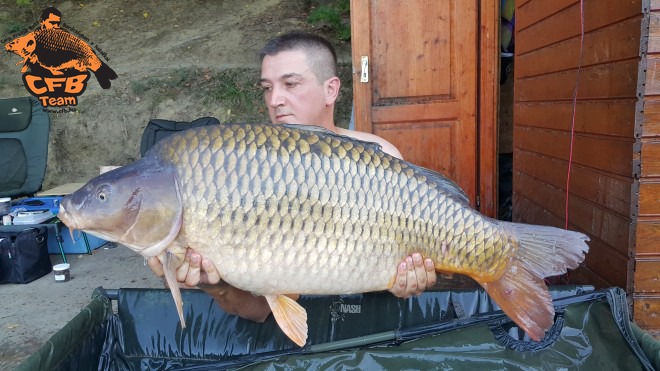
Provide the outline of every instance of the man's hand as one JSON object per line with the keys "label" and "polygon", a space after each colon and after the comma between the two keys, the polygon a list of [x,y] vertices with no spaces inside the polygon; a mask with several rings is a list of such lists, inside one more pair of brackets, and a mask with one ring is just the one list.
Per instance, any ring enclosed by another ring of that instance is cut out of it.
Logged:
{"label": "man's hand", "polygon": [[[189,287],[198,287],[204,291],[213,298],[216,303],[227,313],[236,315],[257,322],[263,322],[271,312],[270,308],[264,297],[260,296],[256,296],[250,293],[232,286],[221,280],[220,274],[210,260],[204,258],[199,254],[189,248],[186,252],[184,263],[177,269],[176,274],[177,281]],[[158,257],[152,257],[147,260],[149,266],[156,275],[160,276],[164,276],[163,267]]]}
{"label": "man's hand", "polygon": [[[184,263],[177,269],[176,274],[177,281],[190,287],[194,287],[201,284],[214,285],[221,282],[221,278],[219,273],[211,261],[207,259],[203,259],[201,255],[189,248],[186,252]],[[162,263],[157,257],[152,257],[147,260],[148,265],[155,274],[160,277],[164,275]]]}
{"label": "man's hand", "polygon": [[396,296],[404,299],[421,294],[424,290],[430,288],[436,284],[437,277],[433,261],[429,258],[425,259],[419,253],[415,253],[407,257],[398,266],[394,285],[389,291]]}

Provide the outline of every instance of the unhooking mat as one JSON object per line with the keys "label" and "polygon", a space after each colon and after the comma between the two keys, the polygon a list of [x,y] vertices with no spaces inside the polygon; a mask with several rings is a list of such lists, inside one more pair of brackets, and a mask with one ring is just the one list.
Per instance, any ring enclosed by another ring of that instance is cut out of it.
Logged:
{"label": "unhooking mat", "polygon": [[[585,287],[551,287],[557,314],[555,324],[540,342],[529,341],[521,330],[494,306],[483,290],[425,292],[419,297],[403,300],[395,298],[387,292],[347,296],[302,297],[299,302],[308,310],[309,340],[305,348],[299,348],[283,334],[271,316],[263,325],[226,314],[205,294],[197,290],[183,290],[184,311],[187,327],[182,330],[169,290],[143,289],[95,290],[91,303],[34,354],[19,366],[18,370],[135,370],[302,369],[451,369],[455,370],[490,369],[599,369],[652,370],[659,362],[657,341],[647,339],[643,350],[638,341],[645,333],[631,327],[624,290],[616,288],[593,292]],[[111,297],[116,297],[117,313],[113,313]]]}

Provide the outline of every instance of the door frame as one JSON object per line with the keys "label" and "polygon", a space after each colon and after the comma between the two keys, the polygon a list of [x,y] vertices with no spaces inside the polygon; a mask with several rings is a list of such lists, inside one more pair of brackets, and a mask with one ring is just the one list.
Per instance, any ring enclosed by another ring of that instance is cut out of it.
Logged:
{"label": "door frame", "polygon": [[[482,214],[495,218],[497,217],[498,163],[497,159],[498,127],[497,123],[499,103],[500,28],[500,0],[476,0],[478,7],[479,30],[478,37],[479,56],[477,61],[478,71],[476,78],[478,84],[476,88],[477,140],[478,155],[477,162],[476,187],[478,194],[476,202],[477,208]],[[371,117],[372,96],[370,92],[371,84],[360,84],[361,62],[361,51],[370,50],[370,38],[363,38],[351,37],[352,49],[354,105],[354,119],[358,130],[373,133],[373,127]],[[370,35],[370,19],[362,22],[352,22],[353,27],[351,31],[353,35]],[[369,14],[368,10],[370,1],[354,0],[351,3],[351,14],[363,14]]]}

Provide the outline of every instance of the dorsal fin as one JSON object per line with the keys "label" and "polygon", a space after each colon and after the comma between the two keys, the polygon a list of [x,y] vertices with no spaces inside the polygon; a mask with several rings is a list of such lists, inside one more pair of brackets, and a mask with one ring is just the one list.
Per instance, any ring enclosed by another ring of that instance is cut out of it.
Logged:
{"label": "dorsal fin", "polygon": [[[438,185],[440,190],[456,201],[464,205],[469,205],[469,198],[461,188],[454,182],[440,173],[420,166],[415,165],[404,160],[392,157],[396,161],[400,161],[405,163],[416,171],[429,179],[430,183],[434,183]],[[360,140],[349,136],[338,134],[320,126],[297,124],[282,124],[286,127],[292,129],[301,129],[316,132],[328,136],[332,136],[357,143],[367,148],[370,148],[375,151],[382,152],[382,148],[380,144],[373,142]]]}
{"label": "dorsal fin", "polygon": [[456,183],[440,173],[423,167],[412,164],[408,164],[414,169],[422,175],[428,178],[429,183],[434,183],[438,185],[440,190],[444,192],[454,200],[464,205],[469,205],[469,198],[466,194]]}

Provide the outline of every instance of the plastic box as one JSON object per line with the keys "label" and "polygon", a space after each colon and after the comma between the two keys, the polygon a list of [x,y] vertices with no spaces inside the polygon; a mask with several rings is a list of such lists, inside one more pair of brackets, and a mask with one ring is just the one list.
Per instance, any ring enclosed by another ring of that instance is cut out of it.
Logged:
{"label": "plastic box", "polygon": [[44,222],[55,217],[55,216],[51,211],[47,210],[41,210],[37,211],[20,211],[13,219],[13,224],[18,225],[24,225],[39,224]]}
{"label": "plastic box", "polygon": [[47,197],[39,197],[25,198],[17,200],[12,202],[11,211],[13,212],[17,210],[33,211],[42,210],[50,210],[55,216],[59,211],[59,207],[62,196],[49,196]]}
{"label": "plastic box", "polygon": [[[74,254],[87,253],[87,249],[85,245],[85,240],[81,231],[74,231],[72,240],[69,228],[62,224],[60,226],[60,236],[62,239],[62,246],[65,254]],[[60,251],[55,232],[53,228],[49,228],[48,243],[48,250],[49,254],[60,254]],[[85,234],[89,243],[90,251],[97,249],[108,242],[108,241],[98,238],[90,234]]]}

